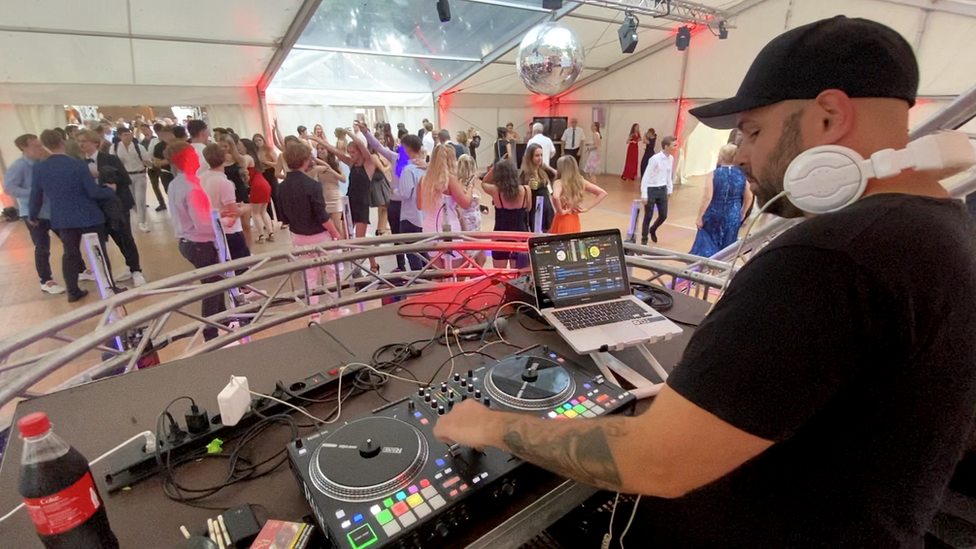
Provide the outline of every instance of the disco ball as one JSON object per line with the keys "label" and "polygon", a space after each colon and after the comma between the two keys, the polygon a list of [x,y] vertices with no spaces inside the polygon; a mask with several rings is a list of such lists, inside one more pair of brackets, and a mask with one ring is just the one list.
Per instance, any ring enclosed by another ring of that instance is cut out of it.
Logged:
{"label": "disco ball", "polygon": [[577,80],[583,69],[584,57],[584,49],[581,41],[575,32],[565,25],[554,22],[547,22],[530,29],[521,42],[516,62],[518,73],[528,89],[536,93],[551,96],[567,90]]}

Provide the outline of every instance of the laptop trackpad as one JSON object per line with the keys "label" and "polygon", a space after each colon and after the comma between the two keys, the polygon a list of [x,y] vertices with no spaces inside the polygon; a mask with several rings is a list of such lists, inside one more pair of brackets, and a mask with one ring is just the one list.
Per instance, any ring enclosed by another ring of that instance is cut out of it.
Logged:
{"label": "laptop trackpad", "polygon": [[601,328],[607,339],[625,344],[640,342],[648,339],[647,334],[641,328],[629,322],[611,325]]}

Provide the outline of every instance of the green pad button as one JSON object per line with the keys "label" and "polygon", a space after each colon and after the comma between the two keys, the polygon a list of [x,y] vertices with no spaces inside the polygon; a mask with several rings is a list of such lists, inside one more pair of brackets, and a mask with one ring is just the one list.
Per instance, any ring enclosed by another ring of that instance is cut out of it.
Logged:
{"label": "green pad button", "polygon": [[392,498],[386,498],[383,503],[386,508],[391,508],[394,504],[394,502]]}
{"label": "green pad button", "polygon": [[378,521],[381,526],[385,525],[390,522],[395,518],[392,513],[389,509],[385,509],[377,514],[376,517]]}
{"label": "green pad button", "polygon": [[375,543],[378,539],[369,524],[366,524],[346,535],[353,549],[361,549],[369,546]]}
{"label": "green pad button", "polygon": [[577,405],[573,407],[573,410],[577,412],[578,414],[582,414],[587,411],[586,407],[582,405]]}

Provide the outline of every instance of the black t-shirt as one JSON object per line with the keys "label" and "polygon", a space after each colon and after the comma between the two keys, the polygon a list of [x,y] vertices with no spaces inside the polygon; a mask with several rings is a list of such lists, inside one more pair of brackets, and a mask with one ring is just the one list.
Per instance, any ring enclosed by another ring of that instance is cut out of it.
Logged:
{"label": "black t-shirt", "polygon": [[840,212],[811,218],[777,239],[743,268],[711,315],[699,327],[667,384],[687,399],[739,429],[775,442],[771,448],[726,476],[674,501],[646,497],[627,539],[666,548],[865,547],[919,548],[969,433],[976,404],[976,231],[960,202],[896,194],[869,196]]}
{"label": "black t-shirt", "polygon": [[155,159],[156,158],[163,161],[163,162],[160,168],[161,171],[170,172],[170,167],[168,163],[165,158],[165,151],[168,143],[161,141],[154,147],[153,155]]}

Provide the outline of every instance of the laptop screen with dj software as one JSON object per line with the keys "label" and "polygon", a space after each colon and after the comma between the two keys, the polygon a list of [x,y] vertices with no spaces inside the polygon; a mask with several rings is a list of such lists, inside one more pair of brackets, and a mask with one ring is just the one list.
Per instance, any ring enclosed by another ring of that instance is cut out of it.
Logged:
{"label": "laptop screen with dj software", "polygon": [[562,307],[609,300],[627,295],[630,291],[619,230],[611,230],[561,235],[549,235],[529,239],[530,258],[539,308]]}

